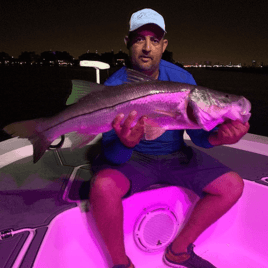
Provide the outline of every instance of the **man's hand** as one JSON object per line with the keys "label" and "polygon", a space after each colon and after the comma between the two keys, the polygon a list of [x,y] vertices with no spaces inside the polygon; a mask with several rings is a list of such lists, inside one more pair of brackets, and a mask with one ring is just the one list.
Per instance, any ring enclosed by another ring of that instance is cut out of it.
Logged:
{"label": "man's hand", "polygon": [[218,131],[211,133],[211,134],[208,139],[210,143],[214,146],[226,144],[233,144],[238,142],[248,131],[250,127],[249,123],[247,122],[244,124],[237,120],[235,121],[229,120],[227,121],[226,121],[220,125]]}
{"label": "man's hand", "polygon": [[137,111],[132,111],[128,116],[124,123],[122,125],[120,124],[124,118],[124,114],[121,114],[117,115],[112,124],[112,126],[120,140],[126,147],[132,148],[137,145],[140,141],[144,134],[144,123],[146,119],[146,116],[143,116],[140,118],[135,126],[131,128],[131,125],[135,119],[137,115]]}

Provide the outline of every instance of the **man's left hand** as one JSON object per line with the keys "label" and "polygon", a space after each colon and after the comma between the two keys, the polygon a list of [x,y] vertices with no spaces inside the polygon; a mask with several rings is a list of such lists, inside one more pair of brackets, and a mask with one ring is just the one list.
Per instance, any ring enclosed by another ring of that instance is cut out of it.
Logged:
{"label": "man's left hand", "polygon": [[218,131],[211,133],[208,140],[213,146],[228,144],[233,144],[238,142],[248,131],[250,127],[249,123],[247,122],[244,124],[239,121],[240,120],[231,121],[233,120],[228,120],[226,121],[220,125]]}

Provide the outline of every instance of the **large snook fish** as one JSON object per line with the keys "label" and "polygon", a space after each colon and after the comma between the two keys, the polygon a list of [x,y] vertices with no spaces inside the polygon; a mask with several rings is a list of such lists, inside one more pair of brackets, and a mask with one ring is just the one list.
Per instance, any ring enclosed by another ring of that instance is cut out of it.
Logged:
{"label": "large snook fish", "polygon": [[[235,120],[238,119],[244,123],[248,121],[250,117],[251,104],[245,97],[222,93],[199,86],[168,81],[168,82],[155,80],[139,72],[132,70],[127,70],[129,83],[118,86],[111,87],[100,85],[98,90],[94,90],[80,99],[74,104],[69,106],[59,113],[51,117],[17,122],[6,126],[4,130],[14,137],[28,138],[33,145],[34,151],[33,160],[35,164],[42,156],[54,140],[60,136],[70,132],[76,132],[84,137],[75,147],[82,147],[92,140],[100,133],[106,132],[112,129],[111,123],[118,113],[122,113],[126,115],[133,110],[137,111],[139,116],[146,115],[148,118],[145,125],[145,133],[144,138],[147,140],[153,140],[162,135],[166,130],[185,129],[202,129],[209,131],[219,124],[223,123],[227,119]],[[133,124],[137,123],[138,117]],[[84,85],[86,88],[86,81]]]}

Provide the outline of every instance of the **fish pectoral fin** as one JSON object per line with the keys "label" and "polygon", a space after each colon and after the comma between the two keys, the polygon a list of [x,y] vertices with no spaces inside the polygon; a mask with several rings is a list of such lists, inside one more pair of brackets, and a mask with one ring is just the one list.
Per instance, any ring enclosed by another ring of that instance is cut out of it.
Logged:
{"label": "fish pectoral fin", "polygon": [[76,148],[81,148],[83,147],[91,141],[97,136],[95,135],[90,135],[86,133],[82,133],[74,132],[69,135],[69,139],[70,139],[72,143],[71,148],[71,150],[74,150]]}
{"label": "fish pectoral fin", "polygon": [[166,130],[160,126],[152,120],[151,119],[147,119],[144,126],[144,132],[145,140],[154,140],[161,136]]}
{"label": "fish pectoral fin", "polygon": [[160,110],[156,109],[158,110],[154,110],[154,112],[157,112],[155,113],[160,114],[175,118],[176,116],[176,114],[175,113],[170,111]]}

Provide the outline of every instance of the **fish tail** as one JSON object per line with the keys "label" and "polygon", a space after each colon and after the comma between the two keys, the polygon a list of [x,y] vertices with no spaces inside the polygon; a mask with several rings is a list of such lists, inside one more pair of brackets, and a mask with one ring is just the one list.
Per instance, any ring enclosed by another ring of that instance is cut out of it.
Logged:
{"label": "fish tail", "polygon": [[46,136],[41,133],[38,134],[31,137],[29,137],[29,141],[32,143],[33,147],[33,162],[36,163],[44,154],[50,145],[51,145],[52,141],[48,140]]}
{"label": "fish tail", "polygon": [[37,120],[26,120],[28,121],[23,121],[12,123],[3,128],[3,130],[13,137],[26,138],[28,138],[36,134],[37,130],[36,129],[38,124]]}
{"label": "fish tail", "polygon": [[43,155],[49,146],[51,145],[52,141],[48,140],[48,139],[42,132],[38,132],[37,129],[39,124],[39,120],[28,120],[26,121],[17,122],[7,125],[7,126],[3,128],[3,130],[13,137],[26,138],[32,143],[34,152],[33,156],[34,160],[35,164]]}

